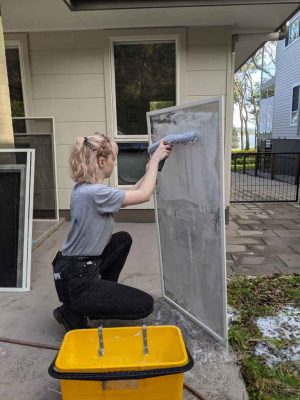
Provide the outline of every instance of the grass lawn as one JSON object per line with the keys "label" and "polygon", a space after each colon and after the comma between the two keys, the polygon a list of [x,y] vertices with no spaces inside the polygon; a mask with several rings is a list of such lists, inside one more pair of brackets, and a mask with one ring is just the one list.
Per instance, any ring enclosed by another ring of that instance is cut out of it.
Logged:
{"label": "grass lawn", "polygon": [[264,339],[255,322],[258,317],[273,316],[285,306],[300,308],[300,275],[293,275],[289,276],[277,275],[270,277],[246,277],[234,275],[228,280],[228,304],[240,312],[240,319],[229,327],[229,341],[235,352],[241,365],[242,374],[251,400],[300,400],[300,362],[281,362],[274,367],[269,367],[261,356],[254,355],[254,348],[259,343],[268,342],[278,349],[285,349],[292,345],[299,344],[296,340],[287,340],[286,338]]}

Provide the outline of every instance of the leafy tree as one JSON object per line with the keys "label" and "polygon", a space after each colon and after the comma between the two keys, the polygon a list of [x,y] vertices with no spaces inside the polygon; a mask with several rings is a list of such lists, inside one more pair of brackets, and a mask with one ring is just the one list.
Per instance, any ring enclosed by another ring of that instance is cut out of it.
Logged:
{"label": "leafy tree", "polygon": [[233,127],[232,134],[232,148],[234,149],[238,149],[240,146],[240,139],[238,129],[235,127]]}
{"label": "leafy tree", "polygon": [[241,127],[240,132],[241,146],[242,150],[248,150],[250,146],[249,135],[249,131],[248,127],[250,122],[253,122],[255,127],[255,134],[257,137],[259,121],[259,102],[261,97],[260,90],[260,82],[258,82],[257,77],[259,74],[261,82],[265,82],[275,77],[276,53],[276,43],[272,42],[267,42],[263,47],[258,50],[254,56],[253,56],[236,72],[234,80],[234,104],[238,105],[239,110],[240,122]]}

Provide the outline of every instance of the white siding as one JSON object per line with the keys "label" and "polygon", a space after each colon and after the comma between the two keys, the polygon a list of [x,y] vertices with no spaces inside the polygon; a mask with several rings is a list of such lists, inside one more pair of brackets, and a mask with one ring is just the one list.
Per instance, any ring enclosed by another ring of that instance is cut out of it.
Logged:
{"label": "white siding", "polygon": [[278,42],[277,53],[276,78],[274,102],[273,128],[272,137],[275,138],[300,138],[297,134],[297,126],[291,126],[290,124],[292,97],[292,90],[293,86],[300,83],[300,39],[299,39],[286,48],[284,40]]}
{"label": "white siding", "polygon": [[227,55],[231,37],[230,31],[226,28],[219,27],[211,28],[197,28],[188,28],[187,35],[187,48],[186,77],[187,82],[186,97],[186,102],[193,101],[209,96],[222,95],[226,95],[227,64],[228,65]]}
{"label": "white siding", "polygon": [[59,196],[59,209],[69,209],[70,195],[73,183],[69,176],[68,159],[70,147],[76,137],[92,134],[96,131],[106,131],[105,95],[104,90],[103,44],[100,31],[83,31],[81,32],[62,32],[30,33],[29,37],[32,83],[33,109],[33,116],[55,116],[56,137],[57,169]]}
{"label": "white siding", "polygon": [[[109,106],[111,102],[110,60],[108,54],[110,36],[135,35],[161,35],[176,32],[176,28],[168,29],[153,29],[105,31],[49,32],[28,33],[31,81],[32,85],[32,117],[55,116],[56,151],[60,209],[69,209],[70,195],[73,183],[69,177],[68,160],[70,146],[77,136],[89,135],[96,131],[105,132],[111,132],[112,118],[111,111]],[[180,64],[180,98],[182,102],[190,102],[210,96],[227,95],[228,75],[228,50],[231,45],[231,33],[229,28],[218,27],[204,28],[194,27],[192,28],[178,28],[177,32],[184,32],[184,45],[181,49]]]}
{"label": "white siding", "polygon": [[225,206],[229,206],[230,198],[230,173],[231,151],[232,121],[233,109],[232,90],[233,68],[231,48],[231,27],[212,27],[198,28],[189,28],[187,32],[187,65],[186,72],[187,86],[185,102],[193,101],[211,96],[221,95],[225,95],[224,120],[224,132],[225,136],[224,151],[225,151],[224,162],[225,196]]}

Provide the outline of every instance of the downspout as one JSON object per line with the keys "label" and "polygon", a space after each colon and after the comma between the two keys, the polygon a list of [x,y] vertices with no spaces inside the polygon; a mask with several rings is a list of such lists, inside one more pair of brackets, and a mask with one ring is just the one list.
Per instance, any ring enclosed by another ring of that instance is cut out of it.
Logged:
{"label": "downspout", "polygon": [[231,38],[230,46],[228,46],[227,53],[228,60],[227,61],[226,93],[226,112],[225,116],[224,155],[224,177],[225,189],[224,193],[225,207],[225,222],[227,226],[229,222],[229,209],[230,205],[231,185],[231,156],[232,138],[233,116],[233,106],[234,76],[235,54],[235,50],[236,44],[238,40],[238,35],[234,34]]}
{"label": "downspout", "polygon": [[10,96],[9,91],[7,69],[4,38],[3,27],[2,23],[1,8],[0,11],[0,148],[14,148],[14,138],[12,122],[11,107]]}

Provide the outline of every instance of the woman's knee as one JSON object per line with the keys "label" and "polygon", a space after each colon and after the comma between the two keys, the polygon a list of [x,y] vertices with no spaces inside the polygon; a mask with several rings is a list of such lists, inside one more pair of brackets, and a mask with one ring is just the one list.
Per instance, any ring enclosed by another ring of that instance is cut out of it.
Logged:
{"label": "woman's knee", "polygon": [[139,317],[140,318],[144,318],[148,316],[153,312],[154,304],[154,300],[152,296],[147,293],[144,292],[142,301],[138,302],[137,306],[136,307],[136,312]]}
{"label": "woman's knee", "polygon": [[121,231],[114,234],[115,238],[118,239],[119,242],[125,245],[131,246],[132,242],[132,238],[130,234],[128,232],[124,231]]}

